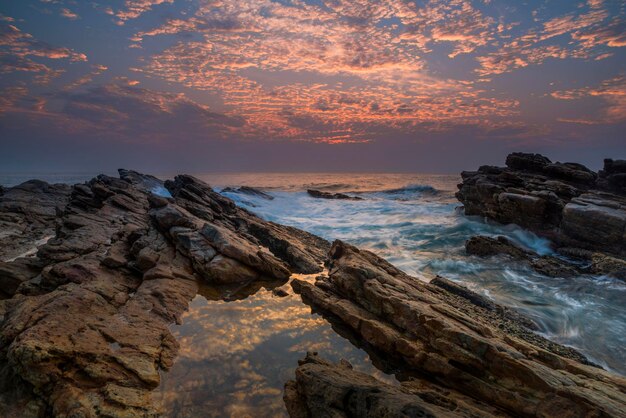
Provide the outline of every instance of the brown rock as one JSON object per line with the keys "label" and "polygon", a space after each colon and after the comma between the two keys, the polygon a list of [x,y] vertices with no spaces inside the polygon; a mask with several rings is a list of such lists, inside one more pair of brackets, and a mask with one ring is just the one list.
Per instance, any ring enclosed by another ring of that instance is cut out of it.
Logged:
{"label": "brown rock", "polygon": [[507,157],[507,168],[482,167],[476,172],[462,172],[463,180],[456,195],[464,205],[465,214],[483,216],[502,223],[514,223],[553,240],[558,246],[579,248],[609,253],[620,256],[626,255],[626,189],[619,186],[624,164],[620,161],[605,160],[605,169],[598,175],[581,164],[571,163],[553,163],[543,156],[536,154],[513,153]]}
{"label": "brown rock", "polygon": [[[291,284],[304,301],[349,329],[389,359],[394,359],[404,371],[415,373],[422,378],[417,386],[432,393],[446,393],[444,399],[455,405],[455,415],[468,416],[467,409],[458,409],[461,403],[475,411],[473,416],[509,415],[518,416],[556,416],[565,409],[572,417],[594,414],[620,416],[626,405],[626,380],[588,364],[584,357],[573,350],[548,341],[529,330],[524,322],[508,316],[498,307],[490,309],[471,296],[466,298],[463,292],[450,292],[446,287],[423,283],[407,275],[373,254],[336,241],[330,251],[329,277],[314,284],[295,279]],[[343,382],[334,376],[328,380],[309,378],[324,375],[326,371],[318,373],[306,368],[308,376],[297,376],[289,391],[289,404],[304,405],[310,416],[321,416],[316,406],[330,399],[339,414],[349,415],[354,410],[352,404],[338,403],[332,396],[336,387],[350,386],[350,382]],[[346,393],[359,393],[361,385],[358,380],[348,389]],[[370,416],[388,416],[378,410]],[[364,400],[355,404],[367,408],[368,403]],[[398,405],[406,401],[389,401]]]}

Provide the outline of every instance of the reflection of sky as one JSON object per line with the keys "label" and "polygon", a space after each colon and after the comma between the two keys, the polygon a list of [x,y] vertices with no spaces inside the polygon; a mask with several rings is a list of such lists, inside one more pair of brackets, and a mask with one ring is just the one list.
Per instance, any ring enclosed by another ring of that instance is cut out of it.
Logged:
{"label": "reflection of sky", "polygon": [[509,150],[519,148],[548,152],[558,159],[577,159],[590,164],[624,149],[626,70],[626,5],[620,0],[553,1],[479,0],[332,0],[219,0],[124,0],[79,2],[70,0],[20,0],[0,3],[0,139],[3,150],[0,163],[7,170],[57,169],[61,168],[110,170],[128,162],[145,165],[139,169],[245,170],[386,170],[451,172],[501,160]]}
{"label": "reflection of sky", "polygon": [[162,383],[153,396],[163,401],[168,416],[181,417],[204,416],[260,417],[286,415],[282,398],[284,382],[293,378],[298,359],[302,359],[307,351],[318,351],[331,360],[347,359],[360,369],[384,378],[383,374],[372,366],[365,352],[358,349],[345,339],[336,334],[324,319],[311,313],[310,308],[302,303],[299,296],[291,294],[285,298],[276,297],[270,290],[263,289],[245,299],[226,302],[211,300],[199,295],[192,301],[189,311],[183,316],[183,324],[172,329],[181,346],[178,356],[172,369],[162,375]]}

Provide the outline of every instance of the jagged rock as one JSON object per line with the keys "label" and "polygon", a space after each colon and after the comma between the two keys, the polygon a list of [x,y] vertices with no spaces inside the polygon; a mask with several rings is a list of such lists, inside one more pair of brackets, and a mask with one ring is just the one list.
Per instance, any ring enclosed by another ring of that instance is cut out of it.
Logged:
{"label": "jagged rock", "polygon": [[605,169],[598,175],[584,166],[576,163],[553,163],[548,159],[538,154],[513,153],[507,157],[507,168],[481,167],[477,172],[462,172],[463,180],[456,195],[464,206],[465,214],[483,216],[505,224],[514,223],[552,240],[559,246],[574,247],[622,256],[626,254],[626,191],[610,181],[611,176],[620,175],[624,165],[621,161],[605,160]]}
{"label": "jagged rock", "polygon": [[0,298],[9,298],[13,296],[21,284],[36,277],[42,270],[45,265],[38,257],[25,258],[19,258],[12,262],[0,262]]}
{"label": "jagged rock", "polygon": [[517,152],[508,155],[506,161],[506,165],[511,168],[516,170],[520,170],[542,172],[547,165],[552,163],[548,158],[539,154],[523,153]]}
{"label": "jagged rock", "polygon": [[[582,355],[571,349],[546,340],[528,329],[527,324],[508,317],[498,308],[490,309],[462,292],[451,292],[435,284],[426,284],[404,273],[370,252],[336,241],[331,248],[328,277],[318,279],[315,284],[300,280],[292,281],[293,289],[321,313],[348,328],[373,348],[389,359],[394,359],[402,370],[418,374],[421,392],[445,393],[450,413],[459,416],[470,416],[460,405],[470,405],[474,416],[561,416],[564,410],[571,416],[586,416],[590,415],[621,416],[626,407],[626,380],[590,365]],[[317,371],[307,367],[308,373],[286,389],[287,405],[297,411],[305,410],[312,416],[326,416],[309,406],[331,400],[336,416],[349,416],[353,410],[367,410],[369,390],[361,397],[354,397],[351,404],[333,402],[334,388],[347,394],[358,393],[362,390],[358,380],[349,389],[350,382],[335,378],[317,379]],[[387,416],[382,409],[370,416]],[[424,397],[416,393],[414,401],[419,402]],[[382,394],[387,392],[383,385],[378,385]]]}
{"label": "jagged rock", "polygon": [[626,160],[620,160],[604,159],[604,169],[599,172],[600,181],[608,188],[626,195]]}
{"label": "jagged rock", "polygon": [[520,248],[504,236],[499,236],[495,238],[484,236],[473,236],[465,244],[466,251],[468,254],[481,256],[491,256],[501,254],[506,254],[514,258],[523,260],[528,259],[531,255],[530,251]]}
{"label": "jagged rock", "polygon": [[14,187],[6,189],[0,196],[0,261],[12,260],[20,257],[32,255],[37,251],[37,247],[46,242],[48,238],[54,235],[56,214],[66,205],[71,189],[68,185],[52,184],[37,180],[31,180]]}
{"label": "jagged rock", "polygon": [[343,193],[332,193],[320,191],[318,190],[308,189],[307,192],[310,196],[317,198],[329,199],[350,200],[363,200],[361,197],[350,196]]}
{"label": "jagged rock", "polygon": [[246,186],[242,186],[238,188],[227,187],[222,190],[221,193],[229,192],[230,193],[236,193],[248,195],[262,198],[266,200],[274,200],[274,196],[272,196],[258,189],[252,187]]}
{"label": "jagged rock", "polygon": [[575,183],[581,183],[590,185],[594,184],[598,175],[583,165],[575,163],[555,163],[553,164],[549,164],[542,169],[543,173],[550,177],[556,178]]}
{"label": "jagged rock", "polygon": [[[287,264],[292,271],[297,273],[310,274],[320,272],[330,245],[326,240],[298,229],[262,220],[249,212],[236,206],[233,201],[215,192],[205,183],[191,176],[183,175],[177,177],[172,181],[166,181],[165,185],[176,199],[179,208],[183,208],[203,221],[207,221],[214,226],[230,232],[239,238],[249,248],[260,245],[268,249],[270,253]],[[264,254],[261,258],[268,258]]]}
{"label": "jagged rock", "polygon": [[540,256],[532,251],[521,248],[505,237],[499,236],[495,238],[484,236],[473,236],[465,244],[467,254],[482,256],[507,255],[516,260],[528,262],[532,268],[542,274],[552,277],[572,277],[582,274],[582,271],[575,265],[553,256]]}
{"label": "jagged rock", "polygon": [[171,197],[168,191],[164,186],[164,182],[156,177],[131,170],[125,169],[118,169],[118,172],[122,180],[126,181],[134,186],[138,189],[151,193],[164,198]]}
{"label": "jagged rock", "polygon": [[433,387],[427,388],[420,387],[420,382],[416,379],[401,386],[394,386],[382,382],[369,375],[354,370],[349,362],[344,360],[335,364],[321,358],[315,353],[308,353],[296,370],[296,380],[287,382],[285,386],[284,399],[290,418],[324,417],[328,416],[339,417],[458,417],[497,416],[501,415],[496,409],[464,397],[450,398],[446,392]]}
{"label": "jagged rock", "polygon": [[[0,362],[16,383],[11,387],[0,387],[0,399],[21,399],[12,408],[0,404],[0,411],[6,416],[116,416],[135,417],[158,416],[161,408],[149,394],[160,383],[160,371],[170,368],[179,347],[168,327],[178,321],[197,291],[199,279],[220,283],[259,281],[258,288],[271,282],[278,286],[293,273],[320,272],[328,242],[305,232],[264,221],[215,192],[206,184],[190,176],[179,176],[165,184],[153,177],[127,170],[120,170],[121,179],[101,175],[84,184],[58,187],[32,181],[7,191],[0,200],[0,219],[11,223],[31,246],[38,235],[28,230],[30,223],[53,234],[53,238],[41,243],[35,257],[0,263],[0,282],[4,299],[0,301]],[[166,193],[154,187],[166,185],[172,189]]]}

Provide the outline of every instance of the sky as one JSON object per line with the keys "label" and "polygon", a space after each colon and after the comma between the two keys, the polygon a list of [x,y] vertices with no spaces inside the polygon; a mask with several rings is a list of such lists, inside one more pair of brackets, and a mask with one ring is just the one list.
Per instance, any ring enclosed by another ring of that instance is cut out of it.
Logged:
{"label": "sky", "polygon": [[597,170],[605,158],[626,158],[626,1],[620,0],[161,0],[0,0],[0,172],[111,171],[120,166],[154,172],[271,171],[364,171],[452,173],[486,164],[503,164],[505,156],[512,151],[542,152],[554,160],[582,162]]}

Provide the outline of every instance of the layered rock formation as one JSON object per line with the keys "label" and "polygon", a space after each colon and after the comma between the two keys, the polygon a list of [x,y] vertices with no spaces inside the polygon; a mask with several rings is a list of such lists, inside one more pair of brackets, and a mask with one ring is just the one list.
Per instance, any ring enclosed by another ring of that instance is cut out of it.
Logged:
{"label": "layered rock formation", "polygon": [[389,386],[349,369],[347,364],[332,364],[311,356],[304,360],[296,372],[296,380],[286,384],[285,402],[292,417],[330,416],[366,416],[376,417],[397,416],[623,416],[626,409],[626,380],[608,373],[590,364],[576,351],[551,342],[532,332],[534,325],[531,321],[440,277],[427,284],[407,275],[373,254],[338,241],[331,247],[328,276],[320,276],[315,284],[297,280],[292,282],[293,289],[323,315],[349,329],[369,347],[395,363],[400,372],[414,375],[399,388]]}
{"label": "layered rock formation", "polygon": [[[562,255],[569,258],[546,255],[541,256],[533,251],[520,247],[505,237],[474,236],[467,241],[465,245],[468,254],[482,257],[504,255],[508,256],[515,260],[528,263],[532,268],[542,274],[552,277],[572,277],[585,274],[606,275],[626,280],[626,260],[605,254],[567,247],[559,249]],[[584,263],[572,262],[571,258],[588,260]]]}
{"label": "layered rock formation", "polygon": [[36,245],[45,239],[54,236],[56,213],[64,208],[69,198],[71,187],[60,183],[52,185],[38,180],[30,180],[18,186],[6,189],[0,194],[0,261],[11,260],[36,250]]}
{"label": "layered rock formation", "polygon": [[199,279],[218,283],[247,282],[265,278],[284,283],[291,273],[314,273],[319,271],[329,245],[326,241],[301,231],[261,220],[191,176],[180,176],[164,184],[156,178],[121,169],[119,179],[100,175],[87,183],[73,186],[51,186],[41,182],[29,182],[6,191],[1,200],[2,222],[12,222],[5,230],[11,232],[13,241],[32,240],[50,233],[54,236],[40,247],[34,257],[11,260],[13,253],[4,252],[0,272],[4,300],[0,300],[0,373],[13,384],[0,386],[0,416],[110,417],[157,416],[160,408],[151,400],[150,393],[160,383],[159,371],[170,368],[179,346],[167,327],[178,319],[196,293]]}
{"label": "layered rock formation", "polygon": [[456,195],[463,204],[466,215],[479,215],[503,223],[514,223],[549,238],[560,247],[572,247],[612,254],[622,257],[626,255],[626,190],[623,185],[626,174],[626,161],[605,160],[605,168],[598,174],[577,163],[553,163],[547,158],[538,154],[513,153],[507,157],[506,167],[481,166],[476,172],[462,172],[463,180]]}

